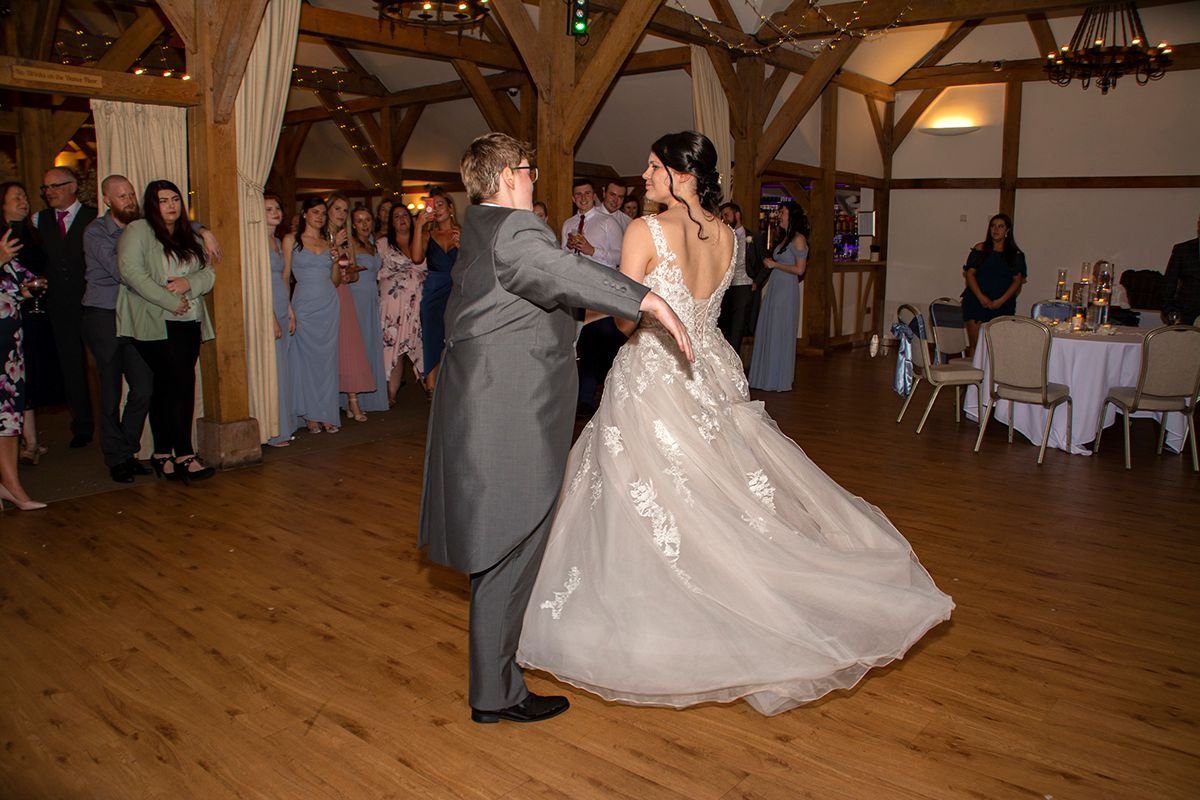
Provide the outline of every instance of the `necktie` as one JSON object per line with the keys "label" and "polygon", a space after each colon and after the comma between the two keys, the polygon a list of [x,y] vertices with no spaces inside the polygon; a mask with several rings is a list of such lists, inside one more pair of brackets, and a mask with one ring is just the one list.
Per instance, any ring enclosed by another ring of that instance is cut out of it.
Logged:
{"label": "necktie", "polygon": [[[585,215],[581,212],[577,232],[577,236],[582,236],[584,231]],[[578,248],[574,248],[574,252],[578,253],[580,252]]]}
{"label": "necktie", "polygon": [[66,219],[69,213],[67,210],[56,210],[58,227],[61,236],[65,239],[67,235]]}

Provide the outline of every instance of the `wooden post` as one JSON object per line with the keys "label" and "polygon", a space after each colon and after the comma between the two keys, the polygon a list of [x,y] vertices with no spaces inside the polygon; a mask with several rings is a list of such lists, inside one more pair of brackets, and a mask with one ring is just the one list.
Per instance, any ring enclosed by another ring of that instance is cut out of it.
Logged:
{"label": "wooden post", "polygon": [[820,150],[822,177],[813,184],[813,203],[809,213],[811,223],[810,248],[804,285],[803,308],[803,326],[806,352],[824,354],[830,336],[830,301],[832,293],[834,219],[833,212],[835,200],[838,89],[837,85],[827,85],[821,95],[821,127]]}
{"label": "wooden post", "polygon": [[[203,102],[189,111],[189,140],[192,194],[191,202],[196,214],[221,242],[224,257],[216,266],[218,277],[208,302],[217,338],[202,347],[201,358],[204,395],[204,415],[197,423],[198,454],[211,466],[230,467],[261,461],[258,421],[249,417],[242,274],[235,116],[232,107],[250,50],[262,19],[266,1],[252,3],[249,10],[240,0],[206,1],[204,13],[196,13],[195,54],[188,53],[188,69],[203,91]],[[246,58],[229,55],[244,53]]]}
{"label": "wooden post", "polygon": [[1006,84],[1003,128],[1000,212],[1015,218],[1015,201],[1019,159],[1020,127],[1023,84],[1019,81],[1013,81]]}

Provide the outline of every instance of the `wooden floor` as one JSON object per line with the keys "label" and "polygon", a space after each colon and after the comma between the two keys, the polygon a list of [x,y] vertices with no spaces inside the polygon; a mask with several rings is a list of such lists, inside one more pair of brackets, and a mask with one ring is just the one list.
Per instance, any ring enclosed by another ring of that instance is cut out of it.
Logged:
{"label": "wooden floor", "polygon": [[1152,422],[1135,423],[1133,472],[1123,470],[1118,434],[1098,458],[1051,452],[1039,469],[1033,444],[1006,444],[1003,425],[990,430],[979,455],[972,454],[973,427],[954,424],[951,398],[942,398],[922,436],[913,433],[920,408],[898,426],[889,363],[858,352],[800,362],[796,392],[764,395],[769,412],[837,481],[881,507],[905,534],[936,581],[958,604],[952,620],[919,642],[904,661],[873,673],[853,690],[769,719],[740,703],[675,711],[615,706],[537,675],[531,685],[571,695],[571,712],[539,726],[473,725],[465,705],[465,580],[422,561],[414,547],[423,441],[417,435],[313,453],[231,473],[190,489],[165,482],[55,503],[45,512],[0,515],[0,794],[4,800],[128,800],[132,798],[638,798],[1194,798],[1200,795],[1200,481],[1178,455],[1154,456]]}

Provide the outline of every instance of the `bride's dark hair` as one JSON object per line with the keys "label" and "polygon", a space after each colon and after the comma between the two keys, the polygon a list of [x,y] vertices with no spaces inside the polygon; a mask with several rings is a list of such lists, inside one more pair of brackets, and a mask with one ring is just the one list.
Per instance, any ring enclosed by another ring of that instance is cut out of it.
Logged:
{"label": "bride's dark hair", "polygon": [[[710,220],[718,215],[721,198],[720,178],[716,168],[717,156],[713,143],[702,134],[692,130],[661,136],[650,148],[664,165],[677,172],[690,174],[695,178],[700,205]],[[699,222],[692,215],[690,206],[676,194],[672,176],[668,171],[668,185],[672,197],[684,204],[688,211],[689,218],[699,226]],[[697,237],[702,240],[708,238],[700,227]]]}

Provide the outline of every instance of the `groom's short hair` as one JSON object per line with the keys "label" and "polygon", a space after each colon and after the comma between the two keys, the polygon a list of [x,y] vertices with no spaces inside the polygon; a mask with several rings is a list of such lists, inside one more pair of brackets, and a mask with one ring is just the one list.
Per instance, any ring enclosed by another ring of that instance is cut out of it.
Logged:
{"label": "groom's short hair", "polygon": [[469,145],[460,162],[460,172],[471,203],[478,203],[497,194],[499,190],[499,176],[503,169],[517,167],[524,160],[532,160],[535,151],[527,144],[503,133],[493,132],[478,137]]}

